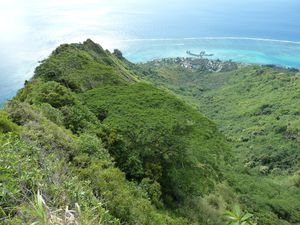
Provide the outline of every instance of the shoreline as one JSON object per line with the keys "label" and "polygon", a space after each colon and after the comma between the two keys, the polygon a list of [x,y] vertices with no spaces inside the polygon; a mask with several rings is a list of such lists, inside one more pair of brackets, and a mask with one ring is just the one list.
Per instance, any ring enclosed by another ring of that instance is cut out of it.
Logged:
{"label": "shoreline", "polygon": [[[176,59],[182,62],[181,66],[187,68],[196,69],[188,62],[194,61],[194,62],[198,60],[198,62],[201,61],[205,63],[204,68],[205,66],[207,71],[216,72],[224,71],[224,68],[226,68],[225,71],[232,70],[232,68],[234,68],[238,66],[258,66],[270,68],[278,70],[286,71],[291,72],[300,73],[300,68],[284,66],[282,65],[271,64],[251,63],[239,62],[235,60],[227,60],[211,58],[205,58],[207,57],[200,58],[196,56],[192,56],[190,55],[186,57],[167,57],[157,58],[140,62],[137,62],[133,64],[140,65],[138,64],[157,63],[166,63],[168,60],[168,63],[173,62],[171,63],[176,63]],[[17,92],[19,89],[12,95],[13,96],[6,99],[4,99],[0,100],[0,109],[2,109],[7,101],[14,97],[14,96]],[[177,64],[180,63],[180,62],[177,62]],[[0,99],[2,98],[0,95]]]}
{"label": "shoreline", "polygon": [[[136,63],[137,65],[140,64],[155,63],[153,64],[168,63],[177,64],[181,63],[181,66],[186,68],[195,69],[192,64],[199,63],[204,63],[208,64],[224,66],[228,66],[229,65],[230,67],[235,66],[257,66],[275,69],[276,70],[280,70],[288,72],[292,72],[299,73],[300,69],[295,67],[291,67],[274,64],[249,63],[235,61],[235,60],[228,59],[230,60],[215,59],[207,58],[206,57],[200,58],[196,56],[189,56],[185,57],[172,57],[160,58],[144,61],[145,62]],[[216,70],[212,69],[212,72],[218,72],[220,71]],[[218,70],[222,70],[222,68],[220,69]]]}
{"label": "shoreline", "polygon": [[243,37],[227,36],[223,36],[225,37],[219,36],[221,37],[194,37],[174,38],[140,38],[126,39],[114,40],[114,42],[134,42],[149,41],[153,42],[154,41],[173,41],[192,40],[243,40],[254,41],[273,42],[280,43],[293,44],[300,45],[300,41],[287,40],[279,39],[266,38],[252,37]]}

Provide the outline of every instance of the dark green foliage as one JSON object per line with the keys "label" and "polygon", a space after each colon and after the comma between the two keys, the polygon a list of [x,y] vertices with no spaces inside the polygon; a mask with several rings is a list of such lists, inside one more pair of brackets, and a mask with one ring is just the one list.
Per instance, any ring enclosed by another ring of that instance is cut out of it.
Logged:
{"label": "dark green foliage", "polygon": [[210,72],[206,70],[200,70],[186,69],[175,63],[161,63],[160,65],[151,62],[135,67],[140,76],[153,82],[157,85],[169,88],[194,105],[202,112],[211,117],[225,134],[228,141],[235,154],[232,169],[226,168],[226,178],[231,177],[230,185],[235,188],[244,207],[259,218],[258,224],[270,225],[277,224],[293,224],[299,222],[299,214],[300,204],[299,200],[300,191],[296,188],[297,182],[297,175],[293,175],[293,172],[299,170],[300,164],[299,119],[300,105],[299,99],[300,79],[297,71],[257,66],[246,66],[242,65],[238,68],[227,72]]}
{"label": "dark green foliage", "polygon": [[121,219],[124,224],[152,224],[154,225],[159,224],[174,224],[183,225],[188,223],[182,219],[173,219],[170,217],[156,212],[154,208],[147,199],[145,192],[133,183],[126,182],[126,178],[124,173],[108,164],[102,161],[93,160],[93,161],[89,167],[81,169],[80,174],[84,180],[90,180],[94,192],[98,198],[102,198],[106,200],[108,208],[112,214]]}
{"label": "dark green foliage", "polygon": [[85,134],[80,135],[77,141],[77,144],[78,148],[76,153],[75,151],[75,155],[86,154],[90,157],[92,157],[94,156],[100,159],[111,161],[110,156],[106,149],[104,148],[102,143],[100,139],[95,136],[89,134],[83,133]]}
{"label": "dark green foliage", "polygon": [[74,105],[75,103],[75,99],[70,90],[56,82],[52,81],[48,82],[46,82],[39,85],[37,89],[32,93],[32,96],[28,96],[27,100],[31,102],[32,103],[47,103],[51,105],[52,107],[57,108],[64,106]]}
{"label": "dark green foliage", "polygon": [[[1,159],[5,166],[1,170],[1,187],[5,194],[0,201],[4,205],[0,205],[7,221],[27,221],[28,216],[23,215],[24,211],[21,206],[27,202],[27,198],[31,198],[35,190],[41,189],[48,203],[53,209],[65,206],[74,207],[75,202],[79,204],[85,214],[94,207],[105,202],[104,208],[110,209],[110,213],[104,210],[105,219],[108,217],[106,224],[116,224],[113,216],[107,216],[112,214],[128,224],[186,224],[183,219],[172,218],[165,214],[158,212],[148,199],[146,192],[136,184],[127,181],[124,174],[114,165],[109,154],[97,136],[85,133],[77,137],[67,130],[50,121],[36,111],[29,105],[25,103],[12,103],[9,110],[13,113],[14,107],[18,107],[13,115],[18,121],[22,121],[22,131],[20,138],[16,137],[9,138],[5,136],[0,141]],[[31,219],[38,220],[33,212],[29,211],[32,215]],[[27,209],[32,206],[27,205],[24,210],[28,213]],[[109,194],[109,189],[114,195]],[[27,160],[22,160],[23,156]]]}
{"label": "dark green foliage", "polygon": [[127,86],[113,87],[105,87],[91,90],[82,95],[83,100],[87,105],[96,115],[104,110],[108,113],[103,122],[114,129],[123,136],[125,144],[124,148],[117,149],[117,152],[111,151],[117,162],[117,165],[126,173],[128,178],[140,181],[144,178],[148,177],[159,182],[162,186],[163,193],[166,200],[170,198],[174,201],[180,201],[189,196],[198,196],[206,194],[220,178],[220,172],[217,164],[222,162],[221,156],[225,154],[226,148],[222,143],[222,138],[218,133],[213,123],[199,114],[193,109],[178,99],[164,91],[153,88],[151,85],[140,83]]}
{"label": "dark green foliage", "polygon": [[63,121],[64,124],[66,128],[71,130],[74,133],[80,133],[88,130],[92,130],[94,126],[98,126],[99,129],[101,126],[95,115],[90,112],[87,108],[83,106],[80,103],[70,107],[66,106],[61,108],[61,111],[64,116]]}
{"label": "dark green foliage", "polygon": [[75,96],[74,95],[69,89],[62,85],[58,83],[53,81],[47,82],[43,82],[39,79],[37,79],[32,82],[27,84],[23,89],[19,90],[18,95],[13,100],[25,102],[23,101],[25,101],[31,104],[37,104],[46,103],[50,105],[55,108],[59,108],[66,105],[74,105],[76,100]]}
{"label": "dark green foliage", "polygon": [[284,178],[280,177],[276,178],[272,177],[271,178],[265,177],[255,177],[244,174],[239,175],[235,174],[236,175],[231,174],[231,181],[237,189],[240,194],[241,203],[245,205],[251,209],[254,214],[259,218],[259,223],[264,224],[292,224],[298,222],[300,218],[299,216],[300,194],[296,187],[292,187],[288,181],[286,181],[287,178],[283,181]]}
{"label": "dark green foliage", "polygon": [[114,84],[119,84],[131,82],[135,79],[132,76],[124,67],[122,62],[117,57],[110,53],[103,50],[101,46],[92,42],[91,40],[88,40],[81,45],[74,44],[66,45],[68,44],[62,45],[55,50],[49,58],[44,61],[41,65],[36,68],[35,74],[34,78],[40,78],[47,81],[56,81],[76,92],[80,92],[85,90],[94,88],[101,85]]}
{"label": "dark green foliage", "polygon": [[123,56],[121,51],[117,49],[114,49],[114,50],[113,54],[116,55],[117,58],[122,59],[123,59]]}
{"label": "dark green foliage", "polygon": [[163,208],[163,205],[161,199],[162,194],[161,192],[161,188],[160,184],[156,181],[149,178],[144,178],[140,183],[140,187],[145,191],[146,191],[147,194],[152,203],[158,208]]}
{"label": "dark green foliage", "polygon": [[[52,221],[72,217],[73,224],[136,224],[171,225],[202,224],[203,218],[214,218],[199,214],[208,196],[223,178],[221,168],[228,153],[228,149],[214,123],[209,120],[194,109],[170,93],[137,81],[135,72],[130,69],[134,65],[124,59],[120,51],[111,53],[92,41],[88,40],[82,44],[62,45],[37,67],[34,76],[5,107],[5,112],[0,111],[0,223],[9,224],[37,224],[42,223],[56,224]],[[217,205],[227,205],[227,201],[220,197],[215,201]],[[197,204],[199,199],[203,204]]]}
{"label": "dark green foliage", "polygon": [[[216,121],[232,143],[236,150],[235,152],[241,156],[241,160],[255,163],[255,166],[269,166],[271,170],[277,168],[288,169],[296,169],[300,167],[299,160],[299,134],[298,130],[299,124],[298,112],[300,112],[299,103],[299,91],[300,83],[299,75],[292,72],[255,66],[241,67],[240,69],[225,73],[209,73],[204,71],[200,73],[196,71],[182,70],[175,71],[174,65],[170,66],[158,67],[156,73],[161,73],[154,78],[149,78],[157,83],[163,83],[193,103],[198,105],[200,111],[204,112]],[[171,72],[173,77],[169,77]]]}
{"label": "dark green foliage", "polygon": [[[34,76],[5,107],[0,113],[0,224],[40,223],[47,217],[60,218],[72,214],[74,224],[165,224],[172,225],[197,224],[216,225],[225,224],[224,212],[239,202],[243,209],[254,215],[260,225],[285,225],[299,223],[300,195],[299,180],[299,124],[299,75],[297,71],[257,66],[244,66],[231,63],[214,62],[213,66],[224,65],[219,72],[209,72],[206,65],[184,68],[174,60],[164,60],[163,64],[149,63],[137,66],[127,61],[118,50],[111,53],[89,39],[82,44],[65,44],[56,49],[36,70]],[[193,104],[194,108],[169,92],[137,80],[139,76],[152,81],[157,85],[169,88]],[[235,154],[231,154],[215,124],[197,111],[196,107],[218,122]]]}
{"label": "dark green foliage", "polygon": [[42,103],[44,104],[40,104],[37,108],[36,106],[36,110],[40,111],[42,115],[46,117],[49,120],[58,125],[63,125],[63,122],[64,116],[62,112],[60,110],[53,107],[50,104],[46,103]]}
{"label": "dark green foliage", "polygon": [[8,117],[8,114],[6,112],[2,111],[0,111],[0,134],[2,133],[15,132],[19,130],[17,129],[19,129],[17,125],[12,122]]}

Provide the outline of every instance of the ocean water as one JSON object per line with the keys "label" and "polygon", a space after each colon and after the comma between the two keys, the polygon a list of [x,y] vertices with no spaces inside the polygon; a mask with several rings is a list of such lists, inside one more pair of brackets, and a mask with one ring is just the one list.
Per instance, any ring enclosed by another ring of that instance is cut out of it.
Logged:
{"label": "ocean water", "polygon": [[0,103],[14,95],[18,89],[22,87],[25,80],[30,78],[38,61],[48,56],[55,47],[62,43],[81,42],[88,38],[90,38],[99,43],[105,48],[112,50],[116,48],[120,49],[127,58],[135,63],[158,58],[167,57],[187,56],[186,50],[198,53],[204,50],[209,53],[214,54],[213,58],[249,63],[270,64],[300,68],[300,0],[214,0],[206,1],[202,0],[170,1],[152,0],[147,1],[135,0],[52,0],[46,1],[30,0],[26,1],[18,0],[2,0],[0,11]]}

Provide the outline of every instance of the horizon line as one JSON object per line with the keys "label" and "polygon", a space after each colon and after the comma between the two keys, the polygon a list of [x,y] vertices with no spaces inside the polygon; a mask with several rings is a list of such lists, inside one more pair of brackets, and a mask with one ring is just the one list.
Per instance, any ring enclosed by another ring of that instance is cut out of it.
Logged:
{"label": "horizon line", "polygon": [[240,40],[259,41],[270,42],[287,43],[300,45],[300,41],[283,40],[279,39],[262,38],[250,37],[241,37],[227,36],[221,37],[223,36],[219,37],[196,37],[176,38],[141,38],[125,39],[115,40],[113,41],[120,42],[128,42],[147,41],[173,41],[192,40]]}

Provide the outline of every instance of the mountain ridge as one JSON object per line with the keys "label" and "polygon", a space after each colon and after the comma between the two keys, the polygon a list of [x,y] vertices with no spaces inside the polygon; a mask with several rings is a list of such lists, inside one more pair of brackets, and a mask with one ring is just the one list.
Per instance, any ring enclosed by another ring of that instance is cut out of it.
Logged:
{"label": "mountain ridge", "polygon": [[[119,50],[109,52],[89,39],[81,44],[62,44],[36,68],[34,76],[0,111],[0,150],[1,166],[0,224],[40,223],[61,224],[65,221],[81,224],[168,224],[218,225],[230,223],[223,213],[236,217],[247,215],[247,224],[280,225],[297,224],[299,220],[300,198],[298,166],[298,99],[299,76],[297,71],[278,68],[272,66],[242,65],[229,61],[212,63],[208,60],[180,59],[166,59],[139,64],[134,64],[125,59]],[[271,147],[278,151],[266,151]]]}
{"label": "mountain ridge", "polygon": [[[41,222],[51,218],[64,219],[64,215],[71,213],[77,223],[87,224],[94,219],[93,224],[201,224],[218,214],[214,221],[224,221],[222,214],[227,206],[235,201],[234,197],[220,197],[223,205],[220,209],[214,209],[214,216],[198,214],[201,207],[206,204],[207,197],[222,189],[231,192],[229,187],[223,183],[222,167],[230,154],[222,135],[217,129],[215,124],[170,92],[156,88],[152,85],[142,81],[136,71],[130,69],[133,65],[125,59],[120,51],[116,50],[111,53],[92,41],[88,40],[81,44],[63,44],[36,68],[34,76],[6,105],[0,119],[1,135],[1,157],[9,167],[0,167],[6,171],[4,177],[0,177],[5,193],[1,198],[1,209],[5,223],[17,224],[21,222]],[[64,214],[62,208],[69,207],[75,210]],[[21,162],[21,157],[27,160]]]}

